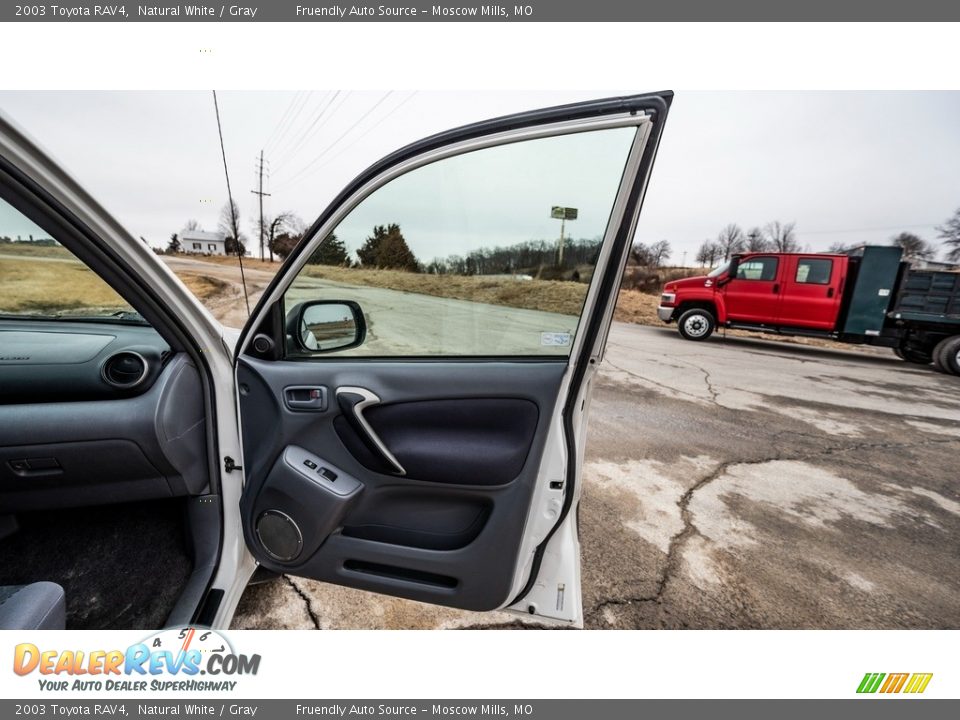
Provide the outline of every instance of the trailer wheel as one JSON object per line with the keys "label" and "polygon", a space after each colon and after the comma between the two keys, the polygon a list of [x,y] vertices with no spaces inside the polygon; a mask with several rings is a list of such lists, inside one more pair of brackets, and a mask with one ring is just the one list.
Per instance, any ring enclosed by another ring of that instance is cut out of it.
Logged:
{"label": "trailer wheel", "polygon": [[956,375],[960,375],[960,336],[956,336],[941,342],[938,346],[939,352],[937,355],[937,360],[941,369],[946,372]]}
{"label": "trailer wheel", "polygon": [[694,308],[684,312],[680,317],[678,321],[678,328],[679,332],[684,339],[696,341],[700,341],[705,340],[711,336],[716,326],[714,315],[704,308]]}

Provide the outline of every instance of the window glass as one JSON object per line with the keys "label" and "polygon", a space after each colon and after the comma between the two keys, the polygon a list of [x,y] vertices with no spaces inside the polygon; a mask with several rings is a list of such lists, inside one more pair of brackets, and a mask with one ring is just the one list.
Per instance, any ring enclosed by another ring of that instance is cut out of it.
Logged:
{"label": "window glass", "polygon": [[830,283],[832,268],[832,260],[821,258],[803,258],[799,260],[796,275],[796,282],[804,284],[820,284],[825,285]]}
{"label": "window glass", "polygon": [[737,268],[736,278],[747,280],[774,281],[777,276],[778,259],[774,257],[755,257],[748,260],[741,261]]}
{"label": "window glass", "polygon": [[106,283],[58,242],[5,201],[0,201],[0,315],[7,317],[79,317],[135,319],[139,317],[127,303]]}
{"label": "window glass", "polygon": [[[360,305],[368,332],[364,343],[335,355],[380,356],[532,356],[569,354],[635,131],[632,127],[589,132],[525,141],[471,152],[425,165],[391,181],[360,203],[314,253],[286,293],[285,308],[289,320],[300,303],[314,299],[352,301]],[[288,337],[288,351],[294,352],[293,340]]]}

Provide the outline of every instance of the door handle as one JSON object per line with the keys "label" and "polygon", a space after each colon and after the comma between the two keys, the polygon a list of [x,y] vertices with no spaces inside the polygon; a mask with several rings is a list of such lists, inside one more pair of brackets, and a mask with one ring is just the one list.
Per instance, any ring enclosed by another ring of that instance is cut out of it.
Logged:
{"label": "door handle", "polygon": [[835,291],[834,287],[830,287],[827,291],[827,297],[830,298],[834,297]]}
{"label": "door handle", "polygon": [[394,474],[402,476],[406,475],[406,471],[369,424],[363,413],[366,408],[379,404],[381,400],[375,393],[364,388],[346,386],[337,388],[336,393],[338,404],[348,422],[355,431],[370,444],[386,463],[394,468]]}
{"label": "door handle", "polygon": [[773,294],[779,294],[780,288],[780,287],[779,283],[775,283],[773,286],[773,291],[772,289]]}

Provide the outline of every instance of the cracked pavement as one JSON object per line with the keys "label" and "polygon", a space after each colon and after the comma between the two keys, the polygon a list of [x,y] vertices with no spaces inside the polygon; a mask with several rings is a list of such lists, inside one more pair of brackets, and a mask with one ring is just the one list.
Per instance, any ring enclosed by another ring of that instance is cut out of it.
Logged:
{"label": "cracked pavement", "polygon": [[[586,628],[958,628],[960,619],[960,379],[901,362],[891,352],[874,349],[847,352],[740,337],[716,337],[705,343],[684,342],[673,329],[616,324],[595,386],[584,469],[584,489],[580,515]],[[241,628],[394,628],[529,627],[528,620],[504,613],[469,613],[286,577],[247,589],[233,624]]]}

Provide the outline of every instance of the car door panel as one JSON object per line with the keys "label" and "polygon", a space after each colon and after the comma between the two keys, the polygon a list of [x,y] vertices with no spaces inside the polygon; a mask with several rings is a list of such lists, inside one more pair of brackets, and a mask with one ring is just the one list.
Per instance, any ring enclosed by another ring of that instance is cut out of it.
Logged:
{"label": "car door panel", "polygon": [[840,256],[829,258],[813,256],[794,255],[784,257],[788,261],[785,268],[782,298],[780,303],[779,322],[780,326],[828,330],[834,329],[840,308],[842,279],[845,274],[847,258]]}
{"label": "car door panel", "polygon": [[[537,477],[546,434],[566,365],[558,362],[528,363],[509,368],[498,362],[375,362],[275,363],[243,357],[238,368],[241,413],[255,415],[259,422],[243,426],[248,479],[243,502],[245,533],[256,559],[271,569],[420,600],[476,610],[490,610],[507,602],[530,497]],[[324,412],[292,412],[280,399],[286,386],[325,386],[331,394],[339,387],[366,387],[382,400],[369,414],[370,423],[408,472],[400,477],[391,468],[369,469],[369,459],[341,438],[346,426],[340,406],[332,402]],[[360,479],[361,491],[342,509],[342,497],[333,497],[307,482],[291,492],[290,468],[276,465],[289,447],[301,448],[339,475]],[[303,536],[303,551],[295,559],[282,563],[263,546],[256,524],[270,510],[282,512],[296,522]]]}
{"label": "car door panel", "polygon": [[737,270],[737,275],[723,286],[723,290],[726,313],[729,320],[767,325],[776,325],[780,304],[785,264],[781,256],[755,256],[742,261]]}
{"label": "car door panel", "polygon": [[[239,341],[237,375],[246,479],[240,510],[248,547],[258,562],[274,571],[470,610],[518,607],[547,621],[582,623],[575,514],[589,382],[598,361],[670,98],[666,93],[536,111],[451,131],[397,152],[366,171],[324,212],[263,295]],[[335,238],[350,260],[334,271],[313,267],[319,244]],[[504,264],[493,259],[504,243],[542,253],[538,260]],[[576,308],[557,299],[537,305],[523,299],[524,292],[544,292],[548,286],[563,298],[577,291]],[[329,342],[350,324],[366,329],[366,338],[338,349]],[[380,237],[402,266],[384,265],[369,252]],[[562,215],[565,221],[578,220],[576,244],[553,221]],[[488,259],[477,265],[443,264],[464,254]],[[291,407],[286,391],[307,388],[293,399],[315,407]],[[351,306],[362,308],[363,320],[350,321]],[[307,321],[310,304],[322,308]],[[478,296],[469,287],[493,293]]]}

